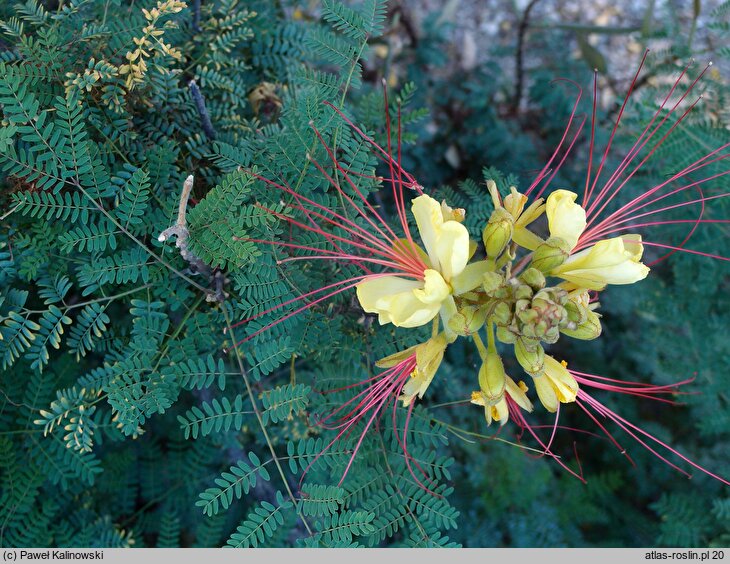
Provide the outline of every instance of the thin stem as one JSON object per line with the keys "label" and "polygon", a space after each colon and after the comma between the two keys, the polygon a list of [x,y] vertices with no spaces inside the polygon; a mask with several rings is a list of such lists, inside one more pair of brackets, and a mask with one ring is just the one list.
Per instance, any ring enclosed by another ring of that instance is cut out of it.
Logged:
{"label": "thin stem", "polygon": [[488,352],[487,348],[486,348],[482,339],[477,330],[471,335],[479,352],[480,356],[483,361],[486,359]]}
{"label": "thin stem", "polygon": [[[533,448],[513,442],[495,435],[486,435],[465,429],[435,418],[431,418],[431,421],[445,426],[447,430],[463,440],[467,440],[460,435],[470,436],[480,439],[501,442],[516,447],[523,450],[543,454],[543,450]],[[464,400],[461,402],[450,402],[453,403],[461,403],[468,402],[468,400]],[[559,458],[561,457],[556,455],[555,458]]]}
{"label": "thin stem", "polygon": [[[62,309],[65,312],[77,308],[96,303],[114,300],[152,287],[152,284],[148,284],[111,296],[107,296],[70,305],[65,305],[58,309]],[[43,314],[46,310],[26,310],[26,312],[32,314]]]}
{"label": "thin stem", "polygon": [[17,204],[7,212],[1,216],[0,217],[0,221],[4,220],[5,219],[17,210],[21,205],[20,203]]}
{"label": "thin stem", "polygon": [[493,328],[493,323],[489,322],[486,329],[487,333],[488,343],[488,352],[492,353],[496,353],[496,346],[494,333]]}
{"label": "thin stem", "polygon": [[203,295],[200,295],[192,305],[188,309],[182,319],[178,324],[175,330],[166,341],[165,346],[159,354],[158,359],[152,372],[156,371],[160,363],[169,350],[170,342],[177,338],[187,321],[193,313],[203,301]]}
{"label": "thin stem", "polygon": [[259,409],[254,392],[242,361],[241,355],[227,309],[224,305],[221,309],[232,344],[231,349],[235,357],[250,400],[256,417],[272,457],[282,481],[293,504],[303,524],[310,535],[314,535],[301,510],[301,507],[292,491],[270,438]]}
{"label": "thin stem", "polygon": [[539,0],[532,0],[525,9],[519,24],[517,42],[515,65],[515,90],[512,102],[512,113],[517,114],[523,93],[524,83],[524,52],[525,40],[529,23],[530,13]]}

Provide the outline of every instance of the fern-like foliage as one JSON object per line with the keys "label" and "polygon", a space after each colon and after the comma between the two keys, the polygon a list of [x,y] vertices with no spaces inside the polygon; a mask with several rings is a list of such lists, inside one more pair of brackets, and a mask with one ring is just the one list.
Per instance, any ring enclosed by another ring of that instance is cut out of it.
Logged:
{"label": "fern-like foliage", "polygon": [[249,464],[242,459],[227,472],[223,472],[215,481],[217,487],[208,488],[199,495],[200,499],[196,502],[196,506],[201,506],[207,515],[213,515],[218,513],[220,509],[228,509],[234,499],[241,499],[244,494],[248,494],[250,489],[255,487],[259,478],[264,481],[270,481],[270,475],[256,454],[251,451],[248,455]]}
{"label": "fern-like foliage", "polygon": [[177,416],[186,439],[191,437],[196,440],[200,436],[206,436],[214,432],[228,431],[232,429],[239,430],[243,427],[244,415],[251,413],[251,410],[244,410],[244,398],[239,394],[232,401],[224,396],[221,400],[215,399],[209,404],[204,402],[200,407],[195,406],[186,412],[185,416]]}
{"label": "fern-like foliage", "polygon": [[283,495],[276,491],[276,505],[265,501],[261,502],[236,529],[227,542],[227,547],[238,548],[259,547],[284,523],[282,512],[290,508],[292,504],[284,499]]}
{"label": "fern-like foliage", "polygon": [[[414,27],[406,5],[389,8],[383,0],[339,1],[287,9],[267,0],[98,2],[25,0],[0,6],[0,546],[404,547],[616,545],[725,546],[730,538],[727,497],[716,484],[679,482],[644,453],[631,451],[637,470],[613,463],[605,443],[586,433],[567,440],[563,428],[583,428],[585,422],[566,408],[552,444],[562,462],[579,453],[589,484],[578,483],[525,451],[524,436],[483,434],[483,415],[465,402],[481,359],[454,343],[427,395],[408,411],[392,396],[381,418],[346,430],[335,421],[357,405],[348,402],[379,376],[376,360],[424,341],[429,332],[377,325],[348,290],[320,303],[318,289],[359,274],[355,265],[316,259],[332,245],[307,227],[321,214],[338,214],[367,230],[373,227],[347,202],[362,197],[396,227],[398,223],[383,156],[331,108],[336,107],[377,143],[392,150],[433,196],[467,210],[465,225],[476,241],[493,207],[484,184],[494,179],[501,193],[528,184],[560,138],[575,95],[556,76],[589,85],[591,71],[569,53],[601,55],[604,33],[595,28],[589,48],[582,32],[557,24],[527,36],[522,100],[513,108],[513,50],[509,39],[481,51],[474,69],[449,64],[449,18],[425,14]],[[669,373],[696,374],[703,393],[684,396],[683,417],[656,415],[618,398],[619,408],[662,438],[676,437],[683,452],[696,452],[710,468],[727,466],[729,411],[725,397],[729,292],[722,266],[674,257],[651,271],[655,282],[610,295],[604,342],[566,352],[565,357],[667,385]],[[727,86],[710,70],[706,73],[708,95],[654,154],[656,163],[632,177],[630,190],[640,191],[698,158],[697,151],[728,143]],[[645,16],[653,30],[632,31],[632,42],[659,35],[667,44],[628,108],[612,142],[622,156],[653,114],[657,90],[684,56],[680,17],[664,25],[650,9]],[[726,254],[728,198],[716,198],[706,211],[712,230],[695,233],[690,242],[712,254]],[[580,187],[586,171],[568,161],[553,170],[562,186]],[[708,15],[707,33],[726,38],[727,2]],[[617,108],[598,106],[598,124],[609,123]],[[573,148],[578,162],[588,155],[580,139]],[[707,174],[722,174],[724,159],[717,159]],[[597,147],[611,134],[597,126]],[[307,199],[301,210],[288,189]],[[381,78],[388,84],[387,108]]]}
{"label": "fern-like foliage", "polygon": [[265,423],[271,422],[276,423],[285,419],[291,418],[292,414],[305,409],[309,402],[308,396],[311,392],[311,387],[304,385],[294,385],[288,384],[273,389],[263,394],[262,399],[262,404],[264,408],[263,417]]}

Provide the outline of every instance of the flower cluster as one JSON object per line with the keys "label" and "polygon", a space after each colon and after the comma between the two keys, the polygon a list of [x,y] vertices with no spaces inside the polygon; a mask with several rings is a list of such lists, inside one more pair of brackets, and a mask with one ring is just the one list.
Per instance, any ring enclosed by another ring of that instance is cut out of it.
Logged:
{"label": "flower cluster", "polygon": [[[562,188],[545,193],[566,155],[555,165],[558,156],[571,150],[578,133],[564,150],[576,115],[577,99],[561,144],[524,194],[513,187],[503,197],[492,180],[486,184],[494,209],[482,231],[481,241],[472,241],[464,224],[466,213],[428,195],[414,177],[403,169],[391,146],[390,116],[386,114],[388,149],[381,147],[335,107],[329,105],[372,148],[389,170],[389,177],[378,179],[390,183],[398,220],[394,225],[384,219],[312,125],[331,162],[326,167],[312,158],[313,165],[329,181],[348,211],[331,209],[270,178],[256,177],[287,195],[292,213],[270,212],[298,229],[318,234],[331,245],[328,249],[290,242],[259,241],[309,253],[282,260],[331,260],[358,266],[363,273],[307,293],[276,307],[306,301],[281,319],[285,319],[353,287],[363,311],[377,315],[378,324],[411,329],[431,324],[431,336],[426,341],[376,362],[383,371],[362,383],[362,390],[320,422],[324,426],[338,431],[330,446],[362,423],[358,445],[387,405],[403,404],[410,414],[417,399],[424,398],[450,345],[460,338],[472,340],[482,359],[468,400],[483,408],[487,424],[514,422],[540,444],[544,452],[573,474],[525,419],[537,400],[548,412],[559,414],[561,404],[576,404],[621,451],[625,452],[601,420],[609,420],[673,468],[687,473],[665,456],[669,453],[721,481],[728,483],[604,406],[589,393],[592,388],[666,402],[685,381],[667,387],[617,380],[573,370],[565,361],[546,353],[546,346],[556,343],[561,336],[588,341],[601,335],[598,294],[609,286],[638,283],[651,271],[642,261],[645,245],[703,255],[698,251],[646,239],[646,229],[658,224],[691,223],[695,229],[703,220],[705,201],[730,194],[705,197],[699,186],[730,172],[700,177],[706,167],[730,157],[726,143],[625,203],[609,205],[668,136],[665,123],[671,119],[669,133],[678,126],[697,101],[681,114],[677,110],[703,75],[694,80],[674,104],[668,102],[688,70],[684,70],[644,131],[607,180],[602,177],[615,133],[641,67],[620,110],[597,170],[593,168],[594,126],[591,130],[590,156],[583,195]],[[649,217],[670,209],[699,206],[699,218],[656,221]],[[525,374],[506,374],[503,355],[512,353]],[[673,204],[666,199],[697,190],[698,198]],[[409,215],[414,219],[417,232],[412,232]],[[399,440],[405,449],[407,430]],[[268,329],[269,324],[248,338]]]}
{"label": "flower cluster", "polygon": [[[505,373],[503,361],[497,351],[496,341],[510,345],[518,361],[531,380],[540,402],[550,412],[556,412],[559,404],[576,401],[579,385],[563,363],[546,354],[543,345],[556,343],[561,333],[577,339],[594,339],[601,334],[600,316],[596,312],[599,303],[589,297],[589,290],[601,291],[609,284],[631,284],[648,276],[649,268],[640,262],[643,251],[640,236],[632,234],[601,240],[583,251],[574,251],[586,227],[586,211],[575,202],[577,194],[564,190],[553,191],[544,203],[540,197],[525,209],[528,198],[512,187],[511,194],[502,200],[493,181],[488,185],[495,207],[482,235],[486,258],[471,262],[477,246],[463,225],[465,210],[454,210],[424,194],[412,200],[412,211],[423,248],[411,238],[401,242],[399,251],[419,261],[422,272],[410,279],[393,274],[372,276],[357,284],[357,296],[365,312],[378,314],[379,323],[412,328],[433,322],[434,336],[423,347],[438,350],[440,360],[447,345],[462,337],[471,338],[480,352],[482,365],[478,375],[479,390],[472,393],[472,402],[484,406],[487,422],[498,421],[503,424],[508,420],[510,404],[529,412],[533,410],[524,381],[517,383]],[[416,366],[400,397],[405,406],[423,396],[434,376],[435,368],[432,353]],[[546,214],[550,236],[544,241],[528,227]],[[486,346],[479,333],[486,330]],[[521,250],[534,251],[526,256]]]}

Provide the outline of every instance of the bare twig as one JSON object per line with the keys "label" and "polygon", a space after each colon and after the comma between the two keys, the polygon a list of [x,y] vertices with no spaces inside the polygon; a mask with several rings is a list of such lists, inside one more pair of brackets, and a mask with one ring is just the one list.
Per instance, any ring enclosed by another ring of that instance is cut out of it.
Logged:
{"label": "bare twig", "polygon": [[528,29],[530,12],[540,0],[531,0],[525,9],[519,24],[517,42],[515,66],[515,89],[512,104],[512,110],[513,114],[517,114],[523,93],[524,85],[524,50],[526,34]]}
{"label": "bare twig", "polygon": [[189,262],[193,263],[196,261],[203,263],[188,250],[187,242],[189,237],[189,233],[186,221],[186,213],[187,205],[194,181],[194,175],[189,175],[184,182],[180,198],[177,220],[175,224],[161,232],[157,239],[162,243],[172,236],[176,236],[176,247],[180,249],[182,257]]}
{"label": "bare twig", "polygon": [[205,100],[199,88],[194,80],[190,80],[189,85],[190,92],[201,120],[201,127],[208,139],[213,140],[216,138],[216,133],[214,128],[208,111],[205,104]]}
{"label": "bare twig", "polygon": [[[187,206],[194,182],[194,175],[189,175],[184,182],[179,201],[178,214],[175,224],[161,232],[157,239],[162,243],[174,235],[176,238],[176,247],[180,250],[180,254],[190,265],[191,269],[197,273],[210,274],[210,269],[205,262],[195,255],[188,247],[189,231],[187,227],[186,214]],[[212,280],[216,289],[206,296],[207,301],[216,301],[223,302],[228,295],[224,290],[226,279],[224,275],[221,271],[216,270],[212,275]]]}
{"label": "bare twig", "polygon": [[193,280],[188,276],[175,268],[161,257],[157,255],[127,229],[108,211],[95,199],[89,193],[80,183],[76,177],[70,181],[110,222],[127,236],[131,240],[141,248],[154,259],[175,274],[199,290],[208,294],[209,290],[204,287]]}
{"label": "bare twig", "polygon": [[193,15],[192,22],[192,28],[195,33],[201,32],[200,24],[201,16],[201,0],[193,0],[192,5],[192,11]]}

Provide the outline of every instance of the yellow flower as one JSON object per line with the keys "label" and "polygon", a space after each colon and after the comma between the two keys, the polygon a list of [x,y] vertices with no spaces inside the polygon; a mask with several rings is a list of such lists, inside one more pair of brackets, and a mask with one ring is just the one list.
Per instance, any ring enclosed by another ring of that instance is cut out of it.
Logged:
{"label": "yellow flower", "polygon": [[640,235],[626,235],[600,241],[593,246],[570,256],[563,264],[553,269],[550,274],[564,279],[574,284],[578,287],[593,290],[602,290],[608,284],[630,284],[643,279],[648,275],[650,269],[640,261],[643,251]]}
{"label": "yellow flower", "polygon": [[[416,367],[411,374],[411,377],[402,388],[401,396],[398,399],[402,401],[404,406],[408,406],[417,397],[422,398],[434,377],[442,361],[447,346],[449,341],[445,334],[442,333],[415,347],[416,359]],[[398,355],[394,355],[381,360],[377,366],[387,367],[391,358],[395,358]]]}
{"label": "yellow flower", "polygon": [[448,283],[452,277],[461,273],[466,266],[469,256],[469,236],[466,227],[459,222],[450,218],[452,214],[450,208],[445,209],[434,199],[426,195],[421,195],[412,201],[412,212],[416,221],[419,233],[429,258],[431,267],[439,272]]}
{"label": "yellow flower", "polygon": [[378,313],[380,324],[392,323],[399,327],[416,327],[426,324],[436,316],[441,308],[442,303],[450,294],[450,290],[440,273],[431,269],[424,271],[424,280],[410,280],[396,276],[385,276],[368,280],[357,286],[357,296],[364,310],[371,313]]}
{"label": "yellow flower", "polygon": [[357,285],[357,295],[361,305],[366,312],[378,314],[380,324],[392,323],[400,327],[416,327],[429,323],[441,310],[447,320],[456,310],[452,296],[472,290],[480,284],[488,266],[484,261],[466,265],[471,255],[468,231],[460,222],[463,218],[462,210],[454,210],[426,195],[421,195],[413,200],[412,209],[421,239],[426,250],[423,254],[424,261],[429,268],[424,271],[422,279],[412,280],[393,275],[374,276]]}
{"label": "yellow flower", "polygon": [[[493,420],[499,421],[500,425],[504,425],[509,419],[509,412],[507,400],[503,393],[497,401],[492,400],[482,391],[473,391],[471,397],[471,403],[485,407],[485,418],[489,426]],[[527,412],[531,412],[533,408],[532,404],[525,393],[527,388],[523,382],[517,384],[509,376],[505,376],[505,385],[504,392],[518,405]]]}
{"label": "yellow flower", "polygon": [[575,402],[578,391],[578,384],[574,378],[567,369],[567,364],[564,362],[559,362],[549,355],[545,355],[544,360],[544,367],[542,373],[537,375],[532,376],[539,399],[547,411],[552,412],[556,412],[560,402],[561,403]]}
{"label": "yellow flower", "polygon": [[504,198],[504,208],[511,214],[515,221],[512,237],[513,242],[529,250],[535,250],[544,240],[526,227],[539,218],[545,210],[545,205],[542,198],[539,198],[533,202],[525,210],[525,207],[528,198],[511,186],[511,193]]}
{"label": "yellow flower", "polygon": [[515,187],[511,186],[510,189],[510,194],[505,197],[503,201],[503,206],[513,217],[516,221],[521,216],[528,199],[526,196],[517,191]]}
{"label": "yellow flower", "polygon": [[578,196],[574,193],[567,190],[560,189],[553,192],[548,196],[546,203],[546,214],[548,221],[548,225],[551,237],[559,237],[568,243],[570,251],[576,246],[580,236],[586,228],[586,212],[580,205],[575,203]]}

